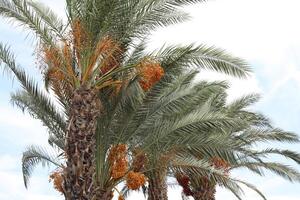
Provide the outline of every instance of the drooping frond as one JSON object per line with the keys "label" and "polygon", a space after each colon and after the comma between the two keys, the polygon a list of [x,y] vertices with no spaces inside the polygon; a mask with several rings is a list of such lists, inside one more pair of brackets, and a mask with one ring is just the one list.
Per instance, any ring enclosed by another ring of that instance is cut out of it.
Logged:
{"label": "drooping frond", "polygon": [[0,43],[0,64],[3,65],[4,65],[4,72],[7,72],[8,76],[9,75],[13,73],[18,79],[23,86],[26,87],[27,78],[26,77],[25,71],[18,66],[17,65],[15,61],[15,57],[10,50],[10,47],[7,46],[2,43]]}
{"label": "drooping frond", "polygon": [[0,0],[0,15],[13,20],[17,22],[23,26],[33,31],[38,37],[40,39],[45,43],[50,45],[54,44],[57,36],[61,39],[63,38],[63,26],[61,21],[56,17],[54,13],[40,3],[33,2],[26,0]]}
{"label": "drooping frond", "polygon": [[240,183],[244,185],[250,189],[254,191],[265,200],[267,200],[267,199],[263,193],[257,188],[252,184],[249,183],[241,180],[235,179],[231,179],[234,181],[238,183]]}
{"label": "drooping frond", "polygon": [[65,39],[64,31],[66,30],[63,20],[58,17],[57,14],[52,11],[48,6],[40,2],[34,1],[28,1],[28,3],[36,13],[37,16],[43,20],[43,23],[47,24],[57,37],[62,40]]}
{"label": "drooping frond", "polygon": [[19,107],[23,112],[28,111],[31,116],[37,119],[42,121],[43,125],[45,125],[49,131],[50,135],[54,135],[58,138],[64,138],[66,129],[66,121],[65,119],[58,110],[53,104],[49,98],[40,92],[41,91],[36,90],[34,94],[30,94],[26,91],[22,91],[15,93],[11,95],[11,102],[15,105]]}
{"label": "drooping frond", "polygon": [[296,134],[289,132],[284,131],[280,129],[276,128],[263,129],[259,128],[251,128],[244,130],[244,132],[236,137],[236,138],[241,138],[239,139],[246,141],[246,143],[250,144],[254,144],[260,142],[274,142],[272,141],[282,142],[295,143],[299,142],[299,138]]}
{"label": "drooping frond", "polygon": [[26,75],[25,71],[19,66],[16,63],[14,55],[11,52],[9,47],[4,45],[1,42],[0,44],[0,65],[2,65],[4,69],[5,73],[6,71],[8,75],[13,74],[17,79],[21,85],[28,93],[33,95],[37,93],[37,90],[39,90],[36,83],[30,78]]}
{"label": "drooping frond", "polygon": [[[21,84],[25,91],[21,95],[21,93],[13,95],[14,103],[19,106],[23,109],[29,109],[30,113],[35,115],[41,120],[48,126],[48,124],[59,137],[63,137],[63,132],[65,129],[65,120],[63,116],[59,114],[58,110],[54,105],[47,95],[46,95],[40,90],[35,82],[26,75],[25,71],[16,64],[15,59],[13,55],[10,51],[8,47],[0,43],[0,61],[5,71],[9,74],[13,74]],[[55,120],[55,125],[53,124],[50,126],[51,122],[46,121],[47,118]]]}
{"label": "drooping frond", "polygon": [[281,156],[287,159],[290,159],[294,161],[299,164],[300,162],[300,154],[297,152],[292,151],[288,150],[284,150],[273,148],[266,148],[268,149],[258,150],[253,150],[251,151],[243,157],[240,157],[240,159],[242,162],[244,158],[255,156],[256,157],[260,157],[265,158],[270,156],[271,155],[276,155]]}
{"label": "drooping frond", "polygon": [[251,170],[251,172],[253,168],[259,171],[262,176],[264,174],[263,171],[263,170],[267,170],[276,174],[292,182],[296,181],[299,182],[300,180],[300,173],[295,169],[287,165],[274,162],[262,162],[264,163],[258,162],[244,162],[246,163],[241,163],[235,167],[243,168],[247,168]]}
{"label": "drooping frond", "polygon": [[43,167],[53,165],[57,167],[62,167],[61,161],[58,158],[58,153],[55,152],[49,153],[49,151],[43,148],[36,146],[29,146],[23,154],[22,161],[22,169],[24,182],[26,189],[28,186],[28,182],[31,175],[34,169],[38,164],[42,164]]}

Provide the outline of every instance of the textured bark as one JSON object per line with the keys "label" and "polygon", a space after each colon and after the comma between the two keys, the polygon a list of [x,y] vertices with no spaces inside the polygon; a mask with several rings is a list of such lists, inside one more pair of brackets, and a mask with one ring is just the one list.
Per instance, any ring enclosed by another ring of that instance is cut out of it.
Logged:
{"label": "textured bark", "polygon": [[97,190],[96,194],[94,196],[91,200],[112,200],[113,198],[113,192],[110,190]]}
{"label": "textured bark", "polygon": [[166,176],[167,172],[166,169],[161,169],[159,170],[154,170],[149,177],[150,177],[148,181],[149,182],[148,193],[148,200],[168,200],[167,189]]}
{"label": "textured bark", "polygon": [[[95,138],[96,130],[96,126],[97,118],[100,113],[100,101],[95,90],[82,87],[75,91],[71,100],[70,111],[70,119],[65,142],[65,151],[67,158],[66,167],[64,171],[64,193],[67,200],[92,200],[92,198],[96,193],[96,185],[93,181],[95,173],[95,168],[96,136]],[[102,200],[110,200],[104,198]]]}
{"label": "textured bark", "polygon": [[194,200],[215,200],[216,186],[214,185],[209,186],[211,187],[201,187],[197,188],[193,195]]}

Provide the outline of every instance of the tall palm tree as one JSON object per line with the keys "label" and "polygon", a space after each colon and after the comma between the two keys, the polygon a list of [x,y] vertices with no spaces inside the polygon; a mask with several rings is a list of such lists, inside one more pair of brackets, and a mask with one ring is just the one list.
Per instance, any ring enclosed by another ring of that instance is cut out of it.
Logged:
{"label": "tall palm tree", "polygon": [[[190,73],[180,73],[171,77],[165,77],[146,94],[145,100],[133,114],[127,111],[127,117],[132,115],[128,122],[119,123],[126,127],[120,130],[138,135],[142,134],[143,140],[136,141],[139,146],[144,147],[144,152],[148,157],[148,169],[145,174],[148,178],[148,199],[167,199],[167,187],[166,178],[170,173],[183,172],[193,177],[201,176],[199,178],[213,175],[211,187],[207,188],[206,193],[210,195],[215,193],[207,193],[208,189],[215,190],[215,181],[220,182],[224,186],[232,191],[236,196],[240,197],[240,187],[234,182],[240,182],[256,190],[256,188],[245,182],[228,178],[220,170],[212,169],[209,159],[215,157],[226,160],[232,166],[250,166],[249,169],[268,169],[291,180],[299,180],[299,173],[293,169],[279,163],[268,163],[260,158],[269,154],[267,150],[259,151],[251,146],[261,141],[299,142],[297,136],[291,133],[272,128],[268,120],[262,115],[247,111],[244,107],[256,101],[257,97],[252,95],[242,98],[231,104],[226,105],[226,84],[214,82],[210,83],[202,82],[196,83],[192,80],[198,72]],[[277,150],[273,152],[299,162],[299,154],[285,150]],[[203,194],[198,198],[209,199],[214,197],[203,196]],[[195,187],[193,194],[197,198],[197,192]],[[253,139],[248,141],[248,136]],[[258,154],[252,155],[252,151]],[[244,140],[243,134],[247,135]],[[197,182],[199,188],[202,186]]]}
{"label": "tall palm tree", "polygon": [[[300,158],[300,154],[286,149],[270,148],[265,149],[257,148],[258,144],[274,142],[286,143],[294,143],[300,141],[295,134],[283,131],[277,128],[273,128],[266,118],[261,115],[247,111],[247,107],[258,101],[258,95],[249,95],[236,100],[225,107],[224,112],[230,116],[247,120],[248,124],[245,126],[240,126],[235,129],[224,130],[219,139],[223,141],[215,146],[217,151],[212,154],[204,149],[205,145],[197,147],[190,147],[180,155],[180,162],[183,158],[187,163],[185,167],[176,166],[172,167],[178,181],[183,187],[184,194],[188,196],[193,196],[194,200],[215,199],[216,185],[225,186],[223,181],[213,176],[215,173],[219,176],[220,170],[230,182],[243,184],[250,188],[255,190],[264,199],[265,197],[255,186],[244,181],[235,179],[230,177],[230,172],[236,169],[245,168],[261,176],[264,175],[262,170],[268,170],[290,181],[299,181],[299,172],[281,162],[273,162],[268,159],[270,155],[278,155],[294,161],[299,164]],[[194,163],[199,161],[199,159],[206,161],[213,169],[207,173],[202,167],[198,168]],[[237,189],[229,188],[240,200],[240,189],[238,186]],[[213,138],[215,133],[211,133]],[[187,165],[190,161],[191,165]]]}
{"label": "tall palm tree", "polygon": [[[22,85],[23,89],[15,98],[22,96],[21,105],[28,109],[38,109],[36,114],[50,130],[50,143],[64,149],[66,160],[66,165],[63,172],[63,193],[67,199],[111,199],[111,188],[117,180],[112,181],[107,177],[108,164],[105,160],[110,148],[114,144],[106,134],[112,132],[105,127],[115,123],[106,115],[114,111],[108,105],[118,101],[114,100],[121,88],[126,88],[128,84],[136,84],[135,79],[141,77],[147,79],[142,69],[146,59],[159,64],[163,69],[165,74],[170,73],[179,73],[184,69],[194,66],[204,69],[209,69],[244,78],[249,72],[248,64],[239,59],[231,56],[221,50],[204,46],[167,47],[155,53],[149,54],[144,53],[143,49],[145,45],[143,41],[148,37],[150,32],[158,28],[181,22],[187,19],[188,15],[179,8],[182,6],[202,2],[202,0],[153,0],[149,1],[131,0],[123,1],[117,0],[103,1],[89,0],[66,0],[67,21],[60,20],[47,6],[37,2],[28,0],[0,0],[0,15],[17,23],[34,33],[37,39],[37,51],[41,61],[41,72],[44,78],[45,86],[49,93],[54,95],[62,107],[64,113],[59,112],[46,93],[41,91],[34,81],[25,74],[24,70],[17,64],[13,55],[7,46],[0,44],[0,59],[7,71],[13,72]],[[146,80],[140,80],[137,86],[147,90]],[[152,98],[150,91],[145,97]],[[141,111],[142,119],[147,115]],[[166,76],[163,80],[168,80],[171,76]],[[119,139],[125,132],[121,131]],[[36,108],[29,108],[35,104]],[[62,144],[61,139],[66,140]]]}

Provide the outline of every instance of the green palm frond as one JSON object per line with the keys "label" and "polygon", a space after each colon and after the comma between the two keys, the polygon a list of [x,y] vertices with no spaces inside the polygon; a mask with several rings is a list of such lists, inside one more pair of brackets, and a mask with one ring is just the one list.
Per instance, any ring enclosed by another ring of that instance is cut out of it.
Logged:
{"label": "green palm frond", "polygon": [[4,64],[4,72],[5,72],[9,75],[12,73],[17,77],[19,81],[23,86],[24,87],[30,87],[28,86],[27,85],[27,80],[28,78],[26,76],[25,71],[16,64],[15,57],[12,53],[9,46],[5,45],[2,43],[0,43],[0,63],[3,67]]}
{"label": "green palm frond", "polygon": [[42,164],[43,167],[53,165],[57,167],[62,167],[62,165],[60,159],[58,159],[58,155],[60,155],[56,152],[53,152],[49,153],[49,150],[36,146],[31,146],[27,148],[25,152],[23,152],[22,163],[22,169],[24,182],[26,189],[28,186],[29,179],[34,169],[38,164]]}
{"label": "green palm frond", "polygon": [[140,63],[138,62],[143,59],[146,54],[146,50],[148,41],[149,41],[147,37],[145,38],[144,38],[135,43],[131,44],[130,48],[129,48],[124,57],[124,62],[128,64]]}
{"label": "green palm frond", "polygon": [[231,179],[234,181],[238,183],[240,183],[244,185],[250,189],[254,191],[265,200],[267,200],[267,199],[263,193],[257,188],[252,184],[249,183],[241,180],[235,179]]}
{"label": "green palm frond", "polygon": [[17,22],[26,28],[33,31],[44,43],[49,44],[55,44],[55,38],[58,34],[61,38],[63,34],[62,27],[63,27],[60,21],[55,18],[53,13],[48,9],[45,14],[46,8],[36,3],[26,0],[0,0],[0,15]]}
{"label": "green palm frond", "polygon": [[251,71],[249,65],[243,60],[239,58],[233,56],[225,52],[224,50],[213,47],[208,47],[204,45],[197,46],[193,45],[186,46],[173,46],[165,47],[151,54],[160,59],[163,67],[167,68],[171,67],[175,68],[190,67],[201,69],[211,70],[242,78],[247,77]]}
{"label": "green palm frond", "polygon": [[295,169],[287,165],[282,164],[274,162],[262,162],[264,163],[258,162],[244,162],[246,163],[241,163],[234,167],[242,168],[246,168],[251,170],[252,172],[252,168],[253,168],[259,171],[261,175],[264,175],[263,170],[267,170],[276,174],[292,182],[296,181],[299,182],[300,180],[300,173]]}
{"label": "green palm frond", "polygon": [[[29,112],[39,118],[43,121],[45,125],[49,127],[56,133],[58,137],[63,137],[66,126],[64,117],[60,113],[48,96],[43,93],[38,87],[36,83],[26,75],[25,71],[16,64],[14,56],[10,51],[9,47],[6,46],[0,43],[0,63],[4,67],[4,71],[10,74],[14,74],[15,76],[21,84],[25,91],[12,95],[12,102],[14,103],[24,110],[25,108],[29,110]],[[47,121],[49,119],[53,120],[51,122]]]}
{"label": "green palm frond", "polygon": [[180,10],[175,5],[169,4],[164,1],[149,0],[151,1],[141,1],[137,4],[134,18],[135,20],[130,23],[126,30],[125,35],[134,36],[140,35],[149,34],[149,31],[153,30],[159,27],[164,27],[170,25],[179,23],[188,20],[188,15],[184,12]]}
{"label": "green palm frond", "polygon": [[48,140],[49,145],[53,147],[57,147],[61,150],[63,151],[65,148],[65,138],[57,137],[56,134],[53,134],[52,131],[49,131],[49,135]]}
{"label": "green palm frond", "polygon": [[[252,159],[262,162],[261,158],[268,158],[273,155],[275,155],[283,157],[287,159],[293,160],[295,162],[299,164],[300,158],[300,156],[298,152],[296,152],[289,150],[285,150],[274,148],[269,148],[261,150],[256,150],[248,149],[242,148],[244,149],[240,149],[240,152],[243,154],[239,156],[239,161],[241,162],[245,162],[250,159]],[[235,167],[233,166],[233,168],[237,168]]]}
{"label": "green palm frond", "polygon": [[[181,118],[178,113],[182,112],[187,113],[197,106],[199,107],[204,103],[200,103],[206,100],[209,95],[215,91],[222,90],[227,87],[222,83],[214,83],[208,84],[205,82],[200,83],[194,87],[191,87],[192,82],[196,74],[197,73],[190,73],[186,74],[182,74],[178,77],[176,76],[171,78],[174,80],[170,82],[170,77],[163,80],[154,86],[151,91],[148,92],[144,98],[144,100],[140,106],[136,109],[134,114],[126,124],[124,124],[125,129],[121,135],[125,135],[123,133],[132,133],[126,138],[130,138],[134,135],[139,134],[138,131],[142,132],[144,128],[155,126],[155,121],[163,116],[169,116],[171,112],[173,115],[177,113],[177,119]],[[156,123],[156,127],[160,126]],[[171,122],[174,124],[176,122]],[[170,125],[171,119],[169,123]]]}
{"label": "green palm frond", "polygon": [[0,44],[0,64],[5,67],[3,67],[5,72],[9,75],[14,74],[17,79],[25,90],[30,93],[34,93],[37,88],[37,84],[33,82],[33,80],[29,78],[26,74],[26,73],[21,67],[16,64],[15,57],[11,52],[9,47],[1,43]]}
{"label": "green palm frond", "polygon": [[244,132],[236,137],[245,141],[249,144],[252,144],[260,142],[275,142],[273,141],[282,142],[295,143],[299,142],[299,138],[295,133],[287,132],[277,128],[266,128],[268,129],[262,128],[251,128],[244,130]]}
{"label": "green palm frond", "polygon": [[38,90],[36,90],[34,94],[30,94],[26,91],[22,91],[15,93],[11,95],[11,101],[13,105],[15,105],[20,108],[23,112],[28,111],[30,115],[34,118],[41,120],[43,124],[47,127],[49,132],[54,135],[58,138],[64,138],[66,129],[66,121],[65,119],[58,110],[53,104],[51,100],[45,95]]}
{"label": "green palm frond", "polygon": [[39,18],[43,20],[41,21],[46,24],[50,30],[52,30],[57,37],[61,39],[65,39],[65,25],[62,19],[59,18],[56,13],[55,13],[46,5],[40,2],[32,1],[28,1],[28,6],[29,4]]}
{"label": "green palm frond", "polygon": [[[189,83],[188,79],[191,79],[191,77],[186,75],[184,76],[173,80],[174,83],[169,83],[165,81],[162,81],[155,85],[155,87],[160,88],[164,88],[162,89],[157,89],[157,90],[154,88],[150,91],[152,91],[156,90],[156,92],[150,92],[145,95],[147,96],[142,96],[142,101],[136,105],[135,104],[135,109],[132,110],[131,113],[126,112],[126,107],[120,107],[119,113],[126,113],[128,116],[127,120],[121,124],[123,127],[121,133],[119,133],[121,136],[125,136],[126,137],[125,141],[132,136],[126,136],[125,133],[129,134],[127,133],[133,134],[133,131],[128,131],[127,129],[133,130],[135,129],[140,125],[142,125],[142,123],[145,119],[148,114],[149,116],[149,108],[151,108],[151,105],[157,103],[157,100],[165,93],[171,92],[172,90],[177,89],[174,87],[175,83],[178,87],[185,87],[183,86]],[[130,104],[134,102],[132,102],[137,96],[132,95],[128,102]],[[142,91],[140,87],[136,87],[138,88],[134,88],[133,87],[134,91],[139,91],[142,95]],[[133,94],[135,93],[130,92],[129,95]],[[112,132],[118,133],[116,130]]]}
{"label": "green palm frond", "polygon": [[236,111],[237,110],[241,110],[247,108],[255,103],[257,103],[260,98],[260,95],[258,94],[248,94],[250,95],[243,96],[235,100],[228,105],[227,104],[227,109]]}

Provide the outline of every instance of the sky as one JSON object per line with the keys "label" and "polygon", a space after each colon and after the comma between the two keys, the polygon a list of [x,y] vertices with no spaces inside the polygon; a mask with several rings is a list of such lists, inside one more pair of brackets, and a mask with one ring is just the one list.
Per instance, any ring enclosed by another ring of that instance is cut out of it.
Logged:
{"label": "sky", "polygon": [[[200,78],[212,80],[229,80],[232,86],[228,91],[230,100],[249,93],[259,93],[263,97],[253,109],[263,113],[269,117],[275,126],[300,134],[300,91],[300,33],[300,27],[298,23],[300,2],[296,0],[210,0],[210,1],[184,8],[193,16],[191,20],[183,24],[161,29],[153,33],[149,46],[152,49],[160,48],[163,44],[188,44],[192,43],[212,45],[225,49],[234,55],[245,59],[251,66],[254,72],[252,76],[246,80],[233,79],[223,75],[209,72],[202,72]],[[51,200],[64,199],[52,187],[48,180],[48,176],[52,169],[39,167],[35,171],[30,182],[30,186],[27,191],[23,185],[21,166],[21,159],[22,153],[26,147],[32,144],[47,145],[47,132],[40,122],[31,118],[28,114],[24,114],[10,103],[10,94],[18,89],[17,81],[13,81],[4,74],[0,74],[0,200],[18,200],[22,199],[29,200]],[[292,184],[280,178],[268,173],[262,179],[245,171],[235,171],[233,175],[256,185],[266,196],[270,200],[300,200],[299,188],[300,184]],[[18,62],[31,74],[36,77],[39,75],[34,64],[32,41],[26,37],[27,33],[0,18],[0,42],[9,43],[16,54]],[[62,0],[42,0],[62,16],[64,12],[64,5]],[[217,199],[230,200],[235,198],[228,191],[218,188]],[[181,189],[176,187],[169,190],[171,200],[180,200]],[[258,200],[259,198],[256,194],[246,189],[244,200]],[[142,195],[133,193],[129,200],[143,199]],[[290,149],[300,151],[300,145],[286,145]]]}

